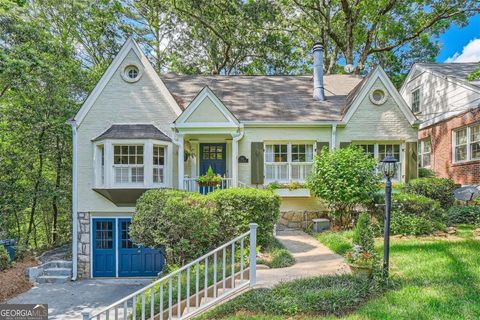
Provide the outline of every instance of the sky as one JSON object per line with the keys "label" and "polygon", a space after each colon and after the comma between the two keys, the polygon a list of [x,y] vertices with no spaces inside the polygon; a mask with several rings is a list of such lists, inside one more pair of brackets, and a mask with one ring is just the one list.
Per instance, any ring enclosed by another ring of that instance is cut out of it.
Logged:
{"label": "sky", "polygon": [[437,57],[437,62],[476,62],[480,61],[480,13],[478,15],[471,17],[467,26],[460,28],[454,24],[438,39],[441,45],[441,49],[439,54]]}

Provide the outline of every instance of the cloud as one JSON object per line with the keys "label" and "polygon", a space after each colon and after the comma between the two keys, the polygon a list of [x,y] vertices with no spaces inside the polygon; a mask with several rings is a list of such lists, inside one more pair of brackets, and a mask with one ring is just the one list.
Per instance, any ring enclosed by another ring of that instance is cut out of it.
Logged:
{"label": "cloud", "polygon": [[453,56],[445,60],[445,62],[453,62],[457,63],[466,62],[479,62],[480,60],[480,39],[473,39],[465,46],[464,47],[461,53],[456,52]]}

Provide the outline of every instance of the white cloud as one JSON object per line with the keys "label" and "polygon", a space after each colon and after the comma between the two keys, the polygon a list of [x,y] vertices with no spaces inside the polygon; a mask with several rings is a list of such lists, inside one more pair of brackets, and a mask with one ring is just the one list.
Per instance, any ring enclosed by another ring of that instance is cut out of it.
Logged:
{"label": "white cloud", "polygon": [[466,62],[479,62],[480,60],[480,39],[473,39],[465,46],[464,47],[461,53],[456,52],[453,56],[445,60],[445,62],[453,62],[457,63]]}

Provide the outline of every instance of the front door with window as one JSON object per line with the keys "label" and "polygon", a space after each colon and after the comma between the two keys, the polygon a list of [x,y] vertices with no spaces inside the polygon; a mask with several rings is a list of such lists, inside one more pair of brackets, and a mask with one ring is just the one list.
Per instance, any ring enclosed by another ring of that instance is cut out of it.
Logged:
{"label": "front door with window", "polygon": [[226,175],[226,143],[201,143],[200,146],[200,166],[199,171],[200,175],[204,175],[207,171],[210,166],[211,166],[214,172],[219,175],[224,176]]}
{"label": "front door with window", "polygon": [[93,276],[98,277],[116,277],[116,267],[115,228],[115,219],[93,219],[93,250],[92,254],[93,260]]}

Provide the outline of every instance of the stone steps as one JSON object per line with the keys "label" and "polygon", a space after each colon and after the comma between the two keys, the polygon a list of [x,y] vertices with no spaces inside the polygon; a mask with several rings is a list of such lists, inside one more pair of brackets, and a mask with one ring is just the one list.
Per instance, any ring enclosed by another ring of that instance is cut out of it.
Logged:
{"label": "stone steps", "polygon": [[39,266],[27,269],[27,277],[30,281],[35,282],[40,284],[47,283],[65,283],[71,280],[72,272],[72,261],[54,260],[45,263]]}
{"label": "stone steps", "polygon": [[69,276],[53,276],[43,275],[45,276],[40,276],[36,278],[36,282],[40,284],[49,283],[65,283],[69,281],[70,281],[71,277]]}

